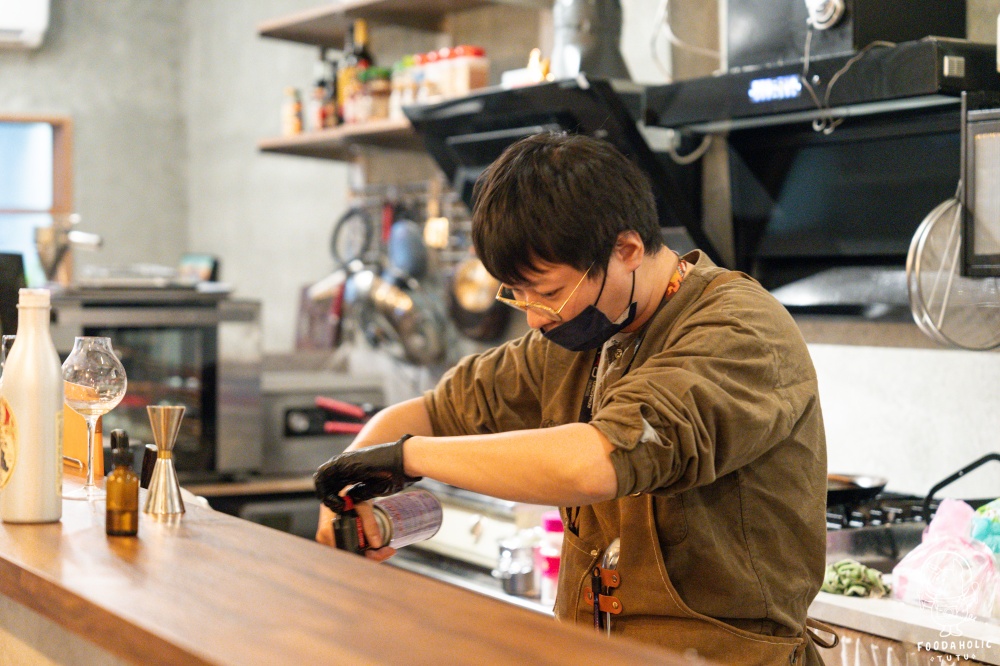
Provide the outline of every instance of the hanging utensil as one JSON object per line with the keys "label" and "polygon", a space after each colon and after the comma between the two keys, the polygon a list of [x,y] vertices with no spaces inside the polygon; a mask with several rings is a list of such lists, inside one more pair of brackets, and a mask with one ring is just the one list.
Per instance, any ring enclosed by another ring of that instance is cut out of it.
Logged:
{"label": "hanging utensil", "polygon": [[426,275],[428,262],[427,250],[423,238],[423,231],[417,223],[408,219],[401,219],[392,224],[387,243],[387,256],[392,272],[419,280]]}
{"label": "hanging utensil", "polygon": [[482,342],[488,342],[496,340],[502,335],[509,321],[511,309],[496,301],[495,296],[501,284],[488,273],[481,261],[476,257],[470,257],[459,264],[450,282],[448,291],[449,303],[449,316],[460,332],[471,339]]}
{"label": "hanging utensil", "polygon": [[918,228],[911,242],[907,257],[906,269],[912,316],[922,332],[941,344],[972,350],[989,350],[1000,346],[1000,279],[993,277],[968,278],[961,274],[962,222],[961,184],[955,197],[947,200],[931,211]]}
{"label": "hanging utensil", "polygon": [[382,278],[369,269],[352,275],[351,301],[359,308],[358,317],[361,328],[370,344],[382,348],[395,358],[420,365],[426,365],[443,360],[446,351],[444,323],[434,304],[431,296],[422,291],[415,280],[406,281],[405,289]]}
{"label": "hanging utensil", "polygon": [[370,248],[373,238],[372,220],[364,209],[360,207],[352,207],[335,223],[332,233],[330,247],[332,255],[340,268],[346,267],[353,261],[362,259]]}

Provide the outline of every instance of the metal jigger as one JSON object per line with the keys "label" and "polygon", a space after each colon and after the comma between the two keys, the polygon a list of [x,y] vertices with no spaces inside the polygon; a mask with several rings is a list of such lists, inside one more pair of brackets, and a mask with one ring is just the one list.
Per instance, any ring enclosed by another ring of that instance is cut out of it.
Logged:
{"label": "metal jigger", "polygon": [[143,512],[158,516],[169,516],[183,514],[185,510],[173,458],[173,450],[185,410],[184,406],[147,406],[148,413],[157,450],[157,457],[150,481]]}

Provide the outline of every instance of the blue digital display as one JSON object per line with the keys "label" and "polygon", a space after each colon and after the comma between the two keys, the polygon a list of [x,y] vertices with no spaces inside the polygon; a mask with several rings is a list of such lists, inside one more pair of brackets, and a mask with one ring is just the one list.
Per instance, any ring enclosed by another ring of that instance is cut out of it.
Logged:
{"label": "blue digital display", "polygon": [[801,94],[803,88],[799,75],[786,75],[777,77],[757,79],[751,81],[748,93],[749,98],[753,103],[758,103],[798,98]]}

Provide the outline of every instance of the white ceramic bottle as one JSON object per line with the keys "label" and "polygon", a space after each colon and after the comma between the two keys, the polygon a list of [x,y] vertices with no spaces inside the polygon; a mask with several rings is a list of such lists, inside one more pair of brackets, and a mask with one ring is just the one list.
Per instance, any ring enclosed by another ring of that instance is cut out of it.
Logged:
{"label": "white ceramic bottle", "polygon": [[19,523],[57,522],[61,519],[63,382],[61,367],[50,333],[50,293],[43,289],[20,289],[19,294],[17,336],[5,363],[0,400],[0,516],[4,522]]}

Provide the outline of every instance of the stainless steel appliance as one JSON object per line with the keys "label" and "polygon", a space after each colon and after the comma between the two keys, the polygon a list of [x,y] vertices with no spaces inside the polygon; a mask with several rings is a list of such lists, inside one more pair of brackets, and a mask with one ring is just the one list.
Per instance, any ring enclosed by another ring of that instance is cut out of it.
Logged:
{"label": "stainless steel appliance", "polygon": [[551,60],[551,72],[556,79],[571,78],[583,73],[598,77],[630,79],[629,73],[619,47],[621,39],[622,13],[620,0],[556,0],[553,6],[553,44]]}
{"label": "stainless steel appliance", "polygon": [[[321,464],[344,449],[353,439],[355,435],[328,433],[323,429],[329,415],[316,406],[316,396],[322,396],[357,405],[383,405],[383,378],[379,376],[354,376],[339,372],[289,369],[280,371],[268,370],[260,374],[260,409],[263,430],[256,439],[262,446],[257,467],[249,474],[233,481],[184,484],[186,489],[206,498],[214,509],[311,540],[315,536],[320,506],[311,476]],[[318,356],[315,361],[318,366],[322,361]]]}
{"label": "stainless steel appliance", "polygon": [[[928,523],[928,517],[933,518],[939,504],[936,500],[929,502],[926,514],[924,508],[925,497],[888,492],[884,492],[874,498],[852,505],[832,505],[827,507],[827,560],[832,563],[847,558],[855,559],[863,564],[887,573],[908,553],[921,543],[923,532]],[[965,500],[976,509],[990,500]]]}
{"label": "stainless steel appliance", "polygon": [[198,496],[205,498],[213,509],[304,538],[313,539],[316,532],[320,504],[315,495],[315,490],[310,476],[257,478],[249,477],[245,480],[230,482],[185,484],[185,489]]}
{"label": "stainless steel appliance", "polygon": [[384,406],[383,378],[379,376],[356,376],[343,373],[287,370],[289,371],[266,371],[262,377],[264,447],[261,471],[270,475],[291,474],[312,475],[321,464],[342,451],[353,441],[355,435],[330,433],[323,430],[328,415],[314,403],[316,396],[323,396],[355,405]]}
{"label": "stainless steel appliance", "polygon": [[123,427],[136,444],[154,442],[145,406],[161,404],[183,405],[187,410],[174,450],[177,473],[182,482],[220,478],[257,471],[262,465],[260,380],[261,356],[260,305],[257,301],[233,300],[218,294],[203,294],[193,289],[77,289],[57,293],[53,299],[53,337],[58,351],[64,355],[72,346],[74,335],[109,336],[126,369],[129,385],[125,400],[104,418],[104,432]]}

